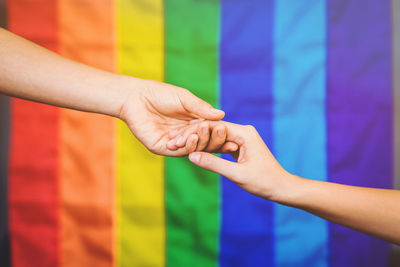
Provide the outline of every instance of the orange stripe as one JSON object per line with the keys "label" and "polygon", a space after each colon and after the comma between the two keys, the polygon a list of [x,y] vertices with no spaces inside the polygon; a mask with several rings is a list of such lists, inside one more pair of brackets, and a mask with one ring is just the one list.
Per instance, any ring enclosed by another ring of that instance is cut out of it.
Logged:
{"label": "orange stripe", "polygon": [[[61,266],[112,266],[114,258],[113,238],[114,214],[114,157],[114,139],[115,123],[114,119],[100,115],[67,110],[62,110],[60,126],[60,150],[61,164],[60,168],[62,205],[61,210]],[[112,0],[59,0],[60,51],[63,56],[100,68],[111,71],[115,70],[114,43],[114,8]]]}

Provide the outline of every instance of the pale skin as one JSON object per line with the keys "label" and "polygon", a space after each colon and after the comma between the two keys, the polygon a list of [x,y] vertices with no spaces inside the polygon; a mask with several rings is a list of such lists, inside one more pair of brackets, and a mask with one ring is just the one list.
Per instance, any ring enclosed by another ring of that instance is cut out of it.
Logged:
{"label": "pale skin", "polygon": [[[160,155],[173,156],[184,156],[193,151],[227,152],[237,150],[237,145],[230,142],[225,142],[226,134],[225,126],[221,124],[214,128],[213,139],[209,139],[210,134],[207,120],[221,120],[224,116],[224,112],[214,108],[185,89],[157,81],[147,80],[106,72],[62,57],[29,41],[0,28],[0,92],[7,95],[57,106],[112,116],[123,120],[128,126],[134,135],[152,152]],[[176,132],[188,125],[197,132],[181,138],[185,145],[173,150],[167,149],[168,134],[171,130]]]}
{"label": "pale skin", "polygon": [[[208,104],[182,88],[155,81],[140,79],[106,72],[66,59],[9,32],[0,28],[0,93],[25,99],[67,108],[113,116],[125,121],[135,136],[153,153],[170,156],[183,156],[190,153],[189,158],[193,163],[227,177],[249,192],[266,199],[305,210],[326,219],[400,245],[400,191],[357,187],[305,179],[289,173],[280,166],[260,137],[254,127],[237,125],[225,122],[215,122],[223,118],[224,112],[214,109]],[[227,161],[206,152],[232,153],[237,163]]]}
{"label": "pale skin", "polygon": [[[253,126],[245,126],[224,122],[227,130],[226,142],[234,142],[239,145],[239,150],[230,154],[236,159],[236,163],[228,161],[206,152],[194,152],[189,155],[190,161],[199,166],[227,177],[248,192],[268,200],[305,210],[325,219],[400,245],[400,191],[396,190],[366,188],[319,181],[299,177],[284,170],[274,157]],[[185,134],[190,134],[193,130],[187,128]],[[212,128],[218,124],[211,122],[210,127]],[[170,138],[174,141],[175,135],[169,134]]]}

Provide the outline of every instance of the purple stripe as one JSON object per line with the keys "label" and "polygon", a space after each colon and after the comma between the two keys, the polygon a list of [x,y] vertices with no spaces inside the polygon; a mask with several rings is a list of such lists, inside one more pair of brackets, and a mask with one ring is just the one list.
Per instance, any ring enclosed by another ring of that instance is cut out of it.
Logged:
{"label": "purple stripe", "polygon": [[[383,188],[392,188],[393,145],[392,126],[393,98],[391,68],[391,21],[390,0],[352,0],[347,1],[329,0],[328,5],[329,26],[328,31],[329,48],[328,53],[328,86],[327,90],[328,106],[328,165],[330,181],[344,184]],[[331,267],[358,266],[387,266],[388,256],[390,248],[389,244],[366,235],[332,223],[330,227]]]}

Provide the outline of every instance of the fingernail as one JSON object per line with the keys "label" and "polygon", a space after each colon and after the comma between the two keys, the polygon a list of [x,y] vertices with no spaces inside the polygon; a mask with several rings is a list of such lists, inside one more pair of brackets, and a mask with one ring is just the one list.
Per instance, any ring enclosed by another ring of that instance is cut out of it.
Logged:
{"label": "fingernail", "polygon": [[221,129],[217,130],[218,137],[219,136],[223,136],[224,134],[224,130],[222,129]]}
{"label": "fingernail", "polygon": [[208,132],[208,127],[203,127],[201,130],[202,135],[203,134],[207,134]]}
{"label": "fingernail", "polygon": [[224,112],[223,111],[213,108],[210,109],[211,112],[216,114],[220,113]]}
{"label": "fingernail", "polygon": [[189,160],[194,163],[198,164],[200,160],[200,154],[195,152],[191,153],[189,155]]}
{"label": "fingernail", "polygon": [[177,145],[181,145],[183,142],[183,136],[179,136],[176,141],[176,143]]}

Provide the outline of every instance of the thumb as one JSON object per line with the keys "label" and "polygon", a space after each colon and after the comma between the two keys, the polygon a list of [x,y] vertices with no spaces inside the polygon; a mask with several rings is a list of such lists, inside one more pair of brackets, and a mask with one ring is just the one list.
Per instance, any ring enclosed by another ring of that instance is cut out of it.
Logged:
{"label": "thumb", "polygon": [[183,92],[181,95],[181,101],[185,109],[186,110],[195,115],[201,118],[209,120],[219,120],[223,118],[225,114],[222,110],[219,110],[214,108],[208,103],[199,98],[193,94],[188,90],[183,90]]}
{"label": "thumb", "polygon": [[234,181],[235,181],[238,174],[238,169],[239,167],[238,163],[230,162],[232,161],[225,160],[210,153],[204,152],[194,152],[189,154],[189,160],[193,163],[205,169],[215,172],[224,176]]}

